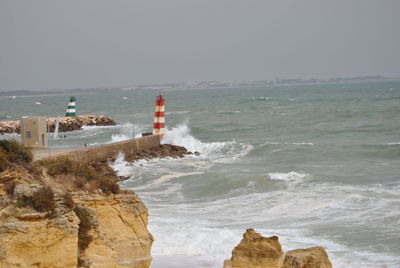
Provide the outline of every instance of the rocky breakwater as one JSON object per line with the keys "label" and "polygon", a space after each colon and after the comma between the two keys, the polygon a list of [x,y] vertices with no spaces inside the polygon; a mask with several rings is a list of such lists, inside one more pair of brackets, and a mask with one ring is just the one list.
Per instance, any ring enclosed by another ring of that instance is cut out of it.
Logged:
{"label": "rocky breakwater", "polygon": [[[78,130],[82,128],[82,126],[109,126],[116,125],[116,122],[107,116],[101,115],[80,115],[82,116],[64,117],[60,118],[59,127],[59,132],[64,132]],[[48,121],[49,131],[54,133],[55,129],[56,123],[57,118],[49,118]]]}
{"label": "rocky breakwater", "polygon": [[304,249],[298,249],[289,251],[284,253],[279,242],[278,237],[275,236],[267,238],[256,232],[252,229],[248,229],[244,234],[240,243],[233,249],[231,259],[224,262],[224,268],[333,268],[327,254],[323,248],[319,247],[315,247]]}
{"label": "rocky breakwater", "polygon": [[[64,132],[78,130],[82,128],[82,126],[109,126],[116,125],[116,122],[107,116],[101,115],[80,115],[82,116],[64,117],[60,117],[59,128],[59,132]],[[11,133],[15,132],[16,133],[20,133],[20,121],[4,121],[0,123],[0,134]],[[57,118],[47,118],[48,128],[50,132],[54,132],[56,124]]]}
{"label": "rocky breakwater", "polygon": [[162,144],[158,146],[151,149],[145,150],[141,150],[125,156],[125,160],[129,162],[133,162],[141,159],[164,158],[168,157],[173,158],[182,158],[187,155],[194,155],[198,156],[201,154],[198,152],[192,152],[188,151],[185,147],[175,145],[167,144]]}
{"label": "rocky breakwater", "polygon": [[153,238],[147,229],[148,213],[146,206],[134,192],[120,189],[116,182],[120,179],[106,164],[95,162],[84,164],[72,161],[66,158],[49,159],[31,163],[32,156],[29,150],[14,141],[0,141],[0,267],[14,268],[19,267],[86,268],[144,268],[149,267],[152,259],[150,254]]}

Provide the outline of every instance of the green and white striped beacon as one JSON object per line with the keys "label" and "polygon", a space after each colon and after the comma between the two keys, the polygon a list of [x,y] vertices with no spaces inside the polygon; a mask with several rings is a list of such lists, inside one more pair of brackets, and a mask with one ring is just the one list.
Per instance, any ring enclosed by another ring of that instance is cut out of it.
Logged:
{"label": "green and white striped beacon", "polygon": [[66,115],[65,115],[66,117],[71,116],[76,116],[76,99],[73,95],[72,97],[71,95],[70,100],[68,104],[68,107],[66,111]]}

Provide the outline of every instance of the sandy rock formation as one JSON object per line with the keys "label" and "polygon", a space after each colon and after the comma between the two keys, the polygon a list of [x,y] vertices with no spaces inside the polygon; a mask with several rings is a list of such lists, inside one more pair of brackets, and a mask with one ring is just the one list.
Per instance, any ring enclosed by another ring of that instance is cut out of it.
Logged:
{"label": "sandy rock formation", "polygon": [[[60,132],[64,132],[78,130],[82,128],[82,126],[105,126],[116,125],[116,122],[107,116],[101,115],[80,115],[82,116],[66,117],[60,117],[59,130]],[[11,133],[15,132],[20,134],[20,120],[16,121],[6,121],[0,122],[0,134]],[[57,118],[48,118],[48,127],[50,132],[54,132]]]}
{"label": "sandy rock formation", "polygon": [[275,236],[267,238],[261,236],[261,234],[257,233],[252,229],[249,229],[244,233],[243,238],[239,244],[234,248],[232,252],[232,256],[231,260],[225,261],[224,266],[226,268],[234,267],[243,268],[247,267],[258,268],[276,268],[281,267],[283,260],[284,255],[277,237]]}
{"label": "sandy rock formation", "polygon": [[331,268],[332,265],[325,250],[320,247],[313,247],[311,248],[303,249],[299,249],[288,251],[285,256],[284,262],[282,268]]}
{"label": "sandy rock formation", "polygon": [[147,209],[141,201],[136,195],[119,195],[111,197],[105,197],[101,195],[80,197],[81,204],[92,212],[93,218],[93,229],[91,232],[93,239],[86,250],[79,253],[81,262],[90,264],[90,268],[110,268],[129,267],[142,268],[149,267],[152,259],[150,253],[151,248],[153,241],[153,237],[147,230],[148,216]]}
{"label": "sandy rock formation", "polygon": [[268,238],[263,237],[252,229],[248,229],[244,234],[241,242],[233,249],[231,259],[224,262],[224,268],[332,268],[328,256],[323,248],[319,247],[304,249],[299,249],[288,251],[285,255],[282,249],[277,237],[275,236]]}
{"label": "sandy rock formation", "polygon": [[[50,175],[46,165],[39,163],[27,163],[22,165],[9,162],[8,168],[0,173],[0,267],[15,268],[125,268],[149,268],[152,258],[150,252],[154,237],[147,231],[148,215],[147,208],[134,192],[121,190],[117,193],[105,192],[105,188],[99,187],[98,182],[108,183],[105,178],[119,179],[108,166],[97,163],[90,164],[89,169],[82,169],[77,173],[73,174],[66,173]],[[51,189],[51,200],[37,193],[49,188]],[[89,172],[93,179],[85,181],[79,173]],[[99,176],[104,180],[95,180]],[[105,187],[111,187],[107,183]],[[69,192],[69,198],[65,197]]]}
{"label": "sandy rock formation", "polygon": [[56,193],[56,205],[55,209],[58,210],[57,217],[51,218],[44,212],[40,213],[30,208],[18,206],[16,200],[22,200],[19,198],[30,196],[42,186],[35,184],[20,184],[15,187],[13,200],[7,198],[4,192],[1,193],[0,216],[0,267],[14,268],[27,267],[37,267],[68,268],[77,267],[78,259],[77,250],[76,246],[78,242],[78,228],[79,220],[73,212],[69,209],[64,209],[60,196],[60,192]]}

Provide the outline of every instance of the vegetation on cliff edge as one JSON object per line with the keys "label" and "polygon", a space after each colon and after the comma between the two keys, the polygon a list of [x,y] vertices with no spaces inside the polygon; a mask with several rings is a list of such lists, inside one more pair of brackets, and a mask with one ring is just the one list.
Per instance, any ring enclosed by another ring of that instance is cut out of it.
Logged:
{"label": "vegetation on cliff edge", "polygon": [[24,146],[20,143],[15,140],[0,140],[0,170],[1,172],[1,167],[4,160],[4,158],[9,161],[15,163],[29,163],[32,161],[33,157],[32,153],[30,148]]}

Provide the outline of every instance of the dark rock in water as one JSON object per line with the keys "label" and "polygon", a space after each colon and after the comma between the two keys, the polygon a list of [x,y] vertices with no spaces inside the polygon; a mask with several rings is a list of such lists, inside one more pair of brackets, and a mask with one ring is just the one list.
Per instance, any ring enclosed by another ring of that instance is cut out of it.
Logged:
{"label": "dark rock in water", "polygon": [[[185,147],[167,144],[162,144],[157,147],[150,150],[144,150],[128,155],[125,156],[126,161],[132,162],[135,161],[142,159],[161,158],[171,157],[172,158],[181,158],[185,156],[186,155],[190,155],[194,153],[188,151]],[[199,155],[198,151],[197,154],[194,155]]]}

